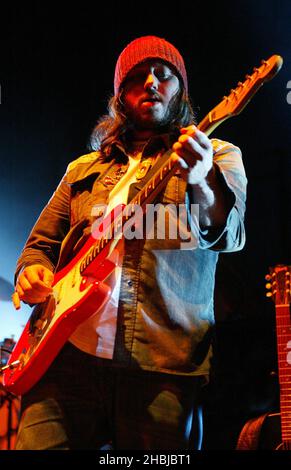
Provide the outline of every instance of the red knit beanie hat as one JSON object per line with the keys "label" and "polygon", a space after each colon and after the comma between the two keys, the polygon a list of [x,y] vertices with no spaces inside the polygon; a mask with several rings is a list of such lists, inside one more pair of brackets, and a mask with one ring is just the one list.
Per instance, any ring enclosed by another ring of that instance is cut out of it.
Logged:
{"label": "red knit beanie hat", "polygon": [[164,60],[170,64],[175,68],[182,80],[186,92],[188,92],[188,86],[187,75],[183,58],[177,49],[170,43],[164,39],[154,36],[145,36],[136,39],[129,43],[120,54],[116,64],[114,80],[114,91],[117,96],[122,83],[131,69],[138,64],[148,59],[156,58]]}

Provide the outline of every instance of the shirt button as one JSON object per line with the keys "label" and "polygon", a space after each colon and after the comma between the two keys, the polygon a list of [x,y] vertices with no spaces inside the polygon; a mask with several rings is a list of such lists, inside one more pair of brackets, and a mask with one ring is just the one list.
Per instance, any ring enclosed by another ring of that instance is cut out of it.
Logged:
{"label": "shirt button", "polygon": [[130,288],[133,284],[132,280],[128,280],[127,283],[129,287],[130,285]]}

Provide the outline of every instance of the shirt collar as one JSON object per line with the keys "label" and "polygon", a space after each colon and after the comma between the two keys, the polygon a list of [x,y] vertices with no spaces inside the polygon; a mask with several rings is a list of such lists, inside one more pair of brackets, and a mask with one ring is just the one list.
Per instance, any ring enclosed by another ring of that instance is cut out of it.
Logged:
{"label": "shirt collar", "polygon": [[[178,130],[177,132],[171,134],[167,133],[157,135],[150,137],[143,147],[142,152],[142,158],[146,157],[151,156],[157,152],[166,151],[170,148],[177,139],[179,134]],[[109,159],[113,158],[119,162],[127,162],[128,158],[126,150],[123,142],[119,140],[115,140],[111,145],[111,149]]]}

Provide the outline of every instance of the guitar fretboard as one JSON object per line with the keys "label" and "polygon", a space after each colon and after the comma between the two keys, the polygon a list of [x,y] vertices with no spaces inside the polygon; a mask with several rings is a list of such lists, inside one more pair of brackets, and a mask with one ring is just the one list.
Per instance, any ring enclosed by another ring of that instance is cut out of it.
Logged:
{"label": "guitar fretboard", "polygon": [[291,333],[290,312],[289,305],[281,305],[276,307],[277,342],[278,365],[280,389],[281,426],[282,438],[282,442],[291,440]]}
{"label": "guitar fretboard", "polygon": [[275,301],[276,317],[277,347],[278,368],[280,392],[281,432],[283,445],[286,443],[288,450],[291,442],[291,330],[290,307],[290,266],[282,265],[278,265],[270,269],[270,275],[266,277],[272,282],[266,286],[273,289],[271,295]]}

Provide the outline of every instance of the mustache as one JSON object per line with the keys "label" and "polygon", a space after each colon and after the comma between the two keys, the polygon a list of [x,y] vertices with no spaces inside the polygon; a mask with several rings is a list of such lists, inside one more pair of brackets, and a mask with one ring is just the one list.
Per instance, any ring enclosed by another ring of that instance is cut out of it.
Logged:
{"label": "mustache", "polygon": [[157,91],[153,90],[149,92],[148,93],[143,95],[139,100],[139,104],[140,104],[145,101],[151,100],[153,99],[161,101],[161,97],[159,93]]}

